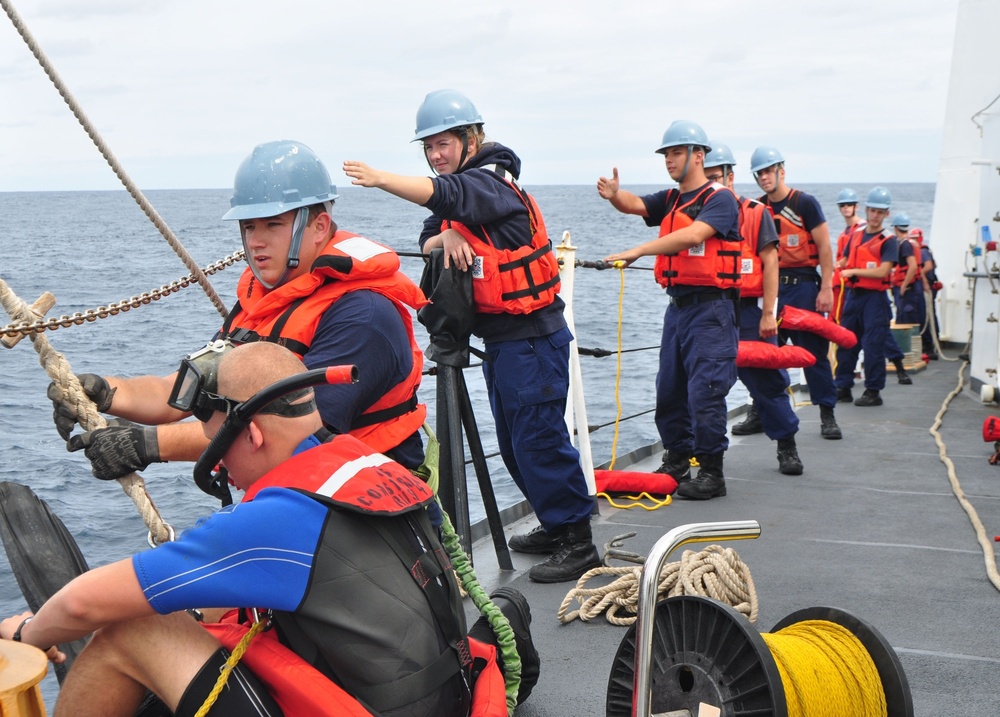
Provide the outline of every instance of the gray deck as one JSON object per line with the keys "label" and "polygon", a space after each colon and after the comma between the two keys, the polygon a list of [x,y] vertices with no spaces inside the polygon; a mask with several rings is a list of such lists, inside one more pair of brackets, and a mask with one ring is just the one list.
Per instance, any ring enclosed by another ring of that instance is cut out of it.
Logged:
{"label": "gray deck", "polygon": [[[831,442],[820,438],[818,408],[799,406],[801,425],[797,441],[806,472],[800,477],[783,476],[776,470],[775,445],[764,436],[733,437],[726,459],[728,496],[704,502],[679,501],[655,511],[613,509],[603,500],[593,525],[598,546],[621,533],[637,531],[626,547],[643,555],[670,528],[689,523],[755,519],[762,525],[759,540],[728,543],[751,569],[761,608],[756,630],[767,633],[782,618],[804,607],[837,606],[875,627],[895,650],[908,678],[917,717],[998,717],[1000,710],[1000,594],[990,581],[972,523],[953,493],[930,428],[944,400],[957,384],[958,363],[937,361],[915,374],[913,386],[899,386],[890,373],[883,407],[863,408],[838,403],[837,414],[845,439]],[[525,574],[536,558],[514,553],[515,573],[497,573],[490,543],[479,541],[474,551],[477,570],[485,587],[511,583],[528,596],[533,613],[532,633],[543,660],[541,678],[530,698],[517,712],[521,717],[564,717],[568,715],[603,715],[612,660],[626,629],[609,624],[605,619],[560,625],[555,614],[572,584],[536,585]],[[981,439],[982,420],[999,409],[984,406],[967,390],[952,400],[940,430],[965,495],[975,508],[990,542],[1000,531],[1000,468],[987,464],[993,448]],[[508,533],[534,527],[533,515],[508,528]],[[658,452],[644,463],[646,470],[659,464]]]}

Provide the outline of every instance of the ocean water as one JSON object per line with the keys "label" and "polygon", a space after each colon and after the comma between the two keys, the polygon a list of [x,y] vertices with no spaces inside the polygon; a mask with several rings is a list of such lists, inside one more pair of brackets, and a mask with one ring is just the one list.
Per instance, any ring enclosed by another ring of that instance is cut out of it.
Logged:
{"label": "ocean water", "polygon": [[[0,193],[0,276],[28,304],[44,291],[51,291],[59,301],[49,316],[72,314],[150,291],[185,275],[187,270],[126,192]],[[29,485],[63,519],[92,568],[146,549],[146,530],[133,505],[116,484],[93,480],[83,454],[68,454],[51,421],[51,405],[45,396],[48,379],[28,339],[0,353],[0,480]],[[581,357],[589,425],[603,427],[591,434],[594,461],[599,463],[658,440],[651,414],[658,345],[666,299],[648,271],[632,270],[621,272],[577,269],[574,311],[579,346],[616,349],[620,317],[622,349],[649,349],[624,353],[616,391],[616,358]],[[200,288],[190,287],[164,299],[108,319],[47,333],[53,348],[65,356],[74,371],[126,376],[171,373],[183,355],[202,346],[220,325],[220,316]],[[636,217],[621,215],[598,197],[593,184],[528,187],[540,204],[551,237],[556,243],[567,230],[581,260],[594,260],[653,238],[657,234]],[[200,265],[212,263],[240,248],[236,227],[219,219],[228,208],[229,190],[148,191],[147,198]],[[334,214],[340,227],[411,253],[426,210],[377,191],[342,186]],[[194,486],[189,464],[154,464],[144,474],[148,490],[164,519],[181,532],[218,505]],[[895,209],[909,213],[914,226],[930,227],[934,184],[890,184]],[[480,369],[465,372],[487,455],[497,450]],[[22,612],[25,604],[2,551],[0,551],[0,617]],[[844,225],[833,201],[843,184],[800,185],[822,201],[834,238]],[[497,457],[488,461],[501,508],[522,498]],[[241,264],[210,278],[226,305],[231,304]],[[473,521],[483,515],[470,465],[471,510]],[[423,268],[420,258],[403,258],[403,269],[417,281]],[[420,396],[432,405],[435,396],[434,377],[425,377]],[[738,383],[729,396],[731,408],[744,402],[746,393]],[[57,688],[50,674],[43,689],[50,708]],[[621,417],[639,416],[622,423],[616,447],[613,424],[620,407]],[[640,194],[659,190],[657,186],[626,187]],[[756,197],[755,187],[737,185],[737,190]],[[427,345],[421,327],[415,322],[421,344]],[[636,263],[651,268],[651,258]]]}

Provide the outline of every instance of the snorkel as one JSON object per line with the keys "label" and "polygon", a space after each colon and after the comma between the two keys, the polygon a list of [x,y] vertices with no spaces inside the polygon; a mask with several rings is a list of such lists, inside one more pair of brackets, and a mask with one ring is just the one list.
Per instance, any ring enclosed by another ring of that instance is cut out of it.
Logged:
{"label": "snorkel", "polygon": [[[199,401],[202,407],[226,413],[226,419],[196,463],[193,474],[195,482],[202,491],[219,499],[223,507],[232,505],[233,500],[228,483],[228,470],[218,465],[237,438],[250,424],[254,416],[259,413],[268,413],[288,417],[307,415],[317,409],[313,398],[301,403],[293,403],[309,394],[311,386],[354,383],[358,381],[358,369],[351,364],[310,370],[281,380],[263,389],[245,401],[240,402],[203,391]],[[201,415],[208,415],[203,420],[208,420],[212,414],[200,409]]]}

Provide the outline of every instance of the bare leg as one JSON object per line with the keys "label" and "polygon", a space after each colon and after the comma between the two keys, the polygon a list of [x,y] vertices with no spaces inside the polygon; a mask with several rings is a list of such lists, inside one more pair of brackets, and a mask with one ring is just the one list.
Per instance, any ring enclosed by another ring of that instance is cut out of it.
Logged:
{"label": "bare leg", "polygon": [[131,717],[141,703],[147,689],[156,694],[171,710],[175,710],[188,685],[211,655],[220,648],[220,644],[188,614],[182,612],[164,616],[156,616],[113,625],[99,630],[76,660],[61,690],[53,717]]}

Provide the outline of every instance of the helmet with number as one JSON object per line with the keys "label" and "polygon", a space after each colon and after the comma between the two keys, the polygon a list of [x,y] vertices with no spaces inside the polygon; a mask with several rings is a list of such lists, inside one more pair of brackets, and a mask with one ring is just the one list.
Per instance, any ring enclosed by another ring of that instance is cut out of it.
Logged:
{"label": "helmet with number", "polygon": [[891,195],[889,191],[883,187],[877,186],[870,190],[866,197],[866,207],[871,208],[889,210],[891,203]]}
{"label": "helmet with number", "polygon": [[685,120],[677,120],[670,125],[663,135],[661,146],[655,152],[665,154],[667,149],[678,146],[687,146],[702,147],[707,154],[712,148],[705,132],[698,124]]}
{"label": "helmet with number", "polygon": [[710,152],[705,157],[704,165],[705,169],[714,167],[725,166],[734,167],[736,164],[733,154],[728,145],[720,143],[716,143]]}
{"label": "helmet with number", "polygon": [[853,189],[845,188],[840,191],[836,201],[836,205],[859,204],[859,198],[857,194]]}
{"label": "helmet with number", "polygon": [[777,149],[767,146],[762,146],[755,149],[751,157],[751,171],[756,174],[758,172],[769,167],[779,164],[783,164],[785,160],[782,155]]}
{"label": "helmet with number", "polygon": [[223,220],[238,220],[276,216],[288,211],[317,204],[331,202],[337,198],[336,189],[325,166],[308,146],[292,140],[279,140],[258,145],[238,168],[234,183],[234,192],[230,201],[231,209],[223,216]]}
{"label": "helmet with number", "polygon": [[468,126],[483,124],[483,119],[473,104],[464,94],[452,89],[443,89],[428,93],[417,111],[416,118],[416,128],[413,141],[417,141],[446,131]]}

